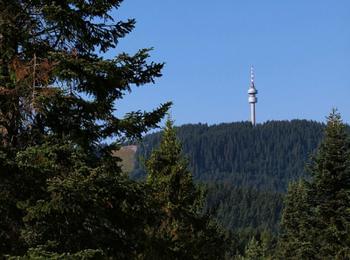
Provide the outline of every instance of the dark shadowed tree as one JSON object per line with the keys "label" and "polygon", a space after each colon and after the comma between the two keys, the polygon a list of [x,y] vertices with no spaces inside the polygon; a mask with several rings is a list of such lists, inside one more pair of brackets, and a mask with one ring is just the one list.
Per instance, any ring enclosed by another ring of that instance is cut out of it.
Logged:
{"label": "dark shadowed tree", "polygon": [[[104,53],[118,46],[118,42],[134,28],[135,20],[115,21],[110,12],[119,7],[123,0],[110,0],[92,1],[82,0],[48,1],[15,0],[0,2],[0,213],[0,254],[22,254],[30,247],[60,253],[96,252],[85,250],[98,249],[107,256],[130,259],[141,250],[144,235],[141,227],[147,219],[149,209],[145,189],[122,174],[117,159],[112,156],[112,151],[126,138],[137,138],[150,129],[155,127],[169,108],[169,102],[150,112],[134,111],[121,118],[115,117],[116,101],[131,91],[132,87],[153,83],[156,78],[160,77],[163,64],[148,61],[150,49],[142,49],[131,55],[122,53],[110,59],[104,58]],[[105,140],[111,138],[117,141],[105,146]]]}

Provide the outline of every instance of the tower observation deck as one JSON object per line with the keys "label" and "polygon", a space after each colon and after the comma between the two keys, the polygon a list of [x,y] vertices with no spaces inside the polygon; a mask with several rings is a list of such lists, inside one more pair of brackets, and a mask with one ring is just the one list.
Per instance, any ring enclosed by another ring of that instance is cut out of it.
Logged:
{"label": "tower observation deck", "polygon": [[258,92],[256,88],[255,87],[255,75],[253,66],[251,67],[250,78],[250,85],[248,91],[248,101],[250,105],[250,117],[252,125],[255,126],[256,124],[256,113],[255,104],[256,104],[258,100],[256,96],[256,95]]}

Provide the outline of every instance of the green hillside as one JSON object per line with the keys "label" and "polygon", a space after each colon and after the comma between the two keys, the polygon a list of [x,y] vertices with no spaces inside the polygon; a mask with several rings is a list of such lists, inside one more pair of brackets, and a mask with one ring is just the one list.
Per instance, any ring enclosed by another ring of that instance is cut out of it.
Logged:
{"label": "green hillside", "polygon": [[[271,121],[252,127],[250,123],[242,122],[209,126],[205,124],[195,124],[185,125],[177,128],[177,134],[183,145],[183,152],[188,157],[191,169],[196,180],[208,182],[224,182],[233,184],[237,186],[247,186],[262,190],[284,192],[290,180],[296,179],[305,174],[305,163],[318,146],[323,134],[324,125],[316,122],[303,120],[295,120],[291,121]],[[147,158],[153,148],[157,146],[160,136],[158,132],[145,137],[136,154],[137,158]],[[139,176],[143,174],[142,163],[136,162],[134,175]]]}
{"label": "green hillside", "polygon": [[[252,127],[250,123],[244,122],[222,124],[210,126],[203,124],[189,124],[177,128],[177,134],[183,145],[183,151],[189,161],[191,170],[197,182],[204,183],[208,188],[206,207],[206,212],[215,216],[223,226],[231,230],[237,230],[248,229],[277,231],[282,207],[283,195],[287,188],[289,182],[305,175],[305,165],[318,146],[323,135],[324,124],[312,121],[300,120],[290,121],[271,121]],[[142,162],[158,144],[160,139],[160,133],[154,133],[145,137],[139,146],[136,156],[135,168],[132,174],[133,178],[142,178],[145,174],[142,166]]]}

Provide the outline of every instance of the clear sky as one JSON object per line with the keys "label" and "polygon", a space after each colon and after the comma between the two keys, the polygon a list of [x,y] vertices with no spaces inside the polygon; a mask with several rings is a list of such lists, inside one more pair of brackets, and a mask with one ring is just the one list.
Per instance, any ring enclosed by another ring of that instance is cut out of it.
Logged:
{"label": "clear sky", "polygon": [[118,115],[133,110],[149,110],[168,100],[175,102],[171,111],[177,125],[198,122],[213,124],[224,122],[244,121],[249,119],[248,90],[249,82],[250,64],[254,65],[256,73],[256,86],[258,90],[257,121],[292,119],[307,119],[323,121],[333,107],[337,107],[346,122],[350,123],[350,0],[220,0],[216,1],[200,0],[125,0],[120,9],[112,15],[117,19],[134,18],[138,21],[135,30],[119,43],[118,48],[107,55],[112,55],[124,51],[131,53],[142,47],[153,47],[152,60],[166,62],[162,78],[156,81],[156,85],[148,85],[135,89],[122,100],[117,103]]}

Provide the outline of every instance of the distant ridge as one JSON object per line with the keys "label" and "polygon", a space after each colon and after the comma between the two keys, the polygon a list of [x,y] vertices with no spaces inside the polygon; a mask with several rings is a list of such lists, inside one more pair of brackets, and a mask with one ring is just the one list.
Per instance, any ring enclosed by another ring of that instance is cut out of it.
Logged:
{"label": "distant ridge", "polygon": [[[286,190],[289,181],[305,175],[305,164],[318,146],[322,137],[325,125],[314,121],[302,120],[292,120],[290,121],[269,121],[262,124],[258,124],[254,127],[248,122],[225,123],[209,126],[205,124],[187,124],[177,128],[177,134],[182,143],[184,154],[188,157],[191,169],[196,180],[207,182],[221,182],[230,183],[236,186],[247,186],[265,190],[282,192]],[[155,133],[146,136],[140,145],[136,154],[136,158],[147,158],[153,148],[159,144],[160,133]],[[135,168],[133,172],[133,177],[141,177],[144,173],[141,163],[136,159]]]}

